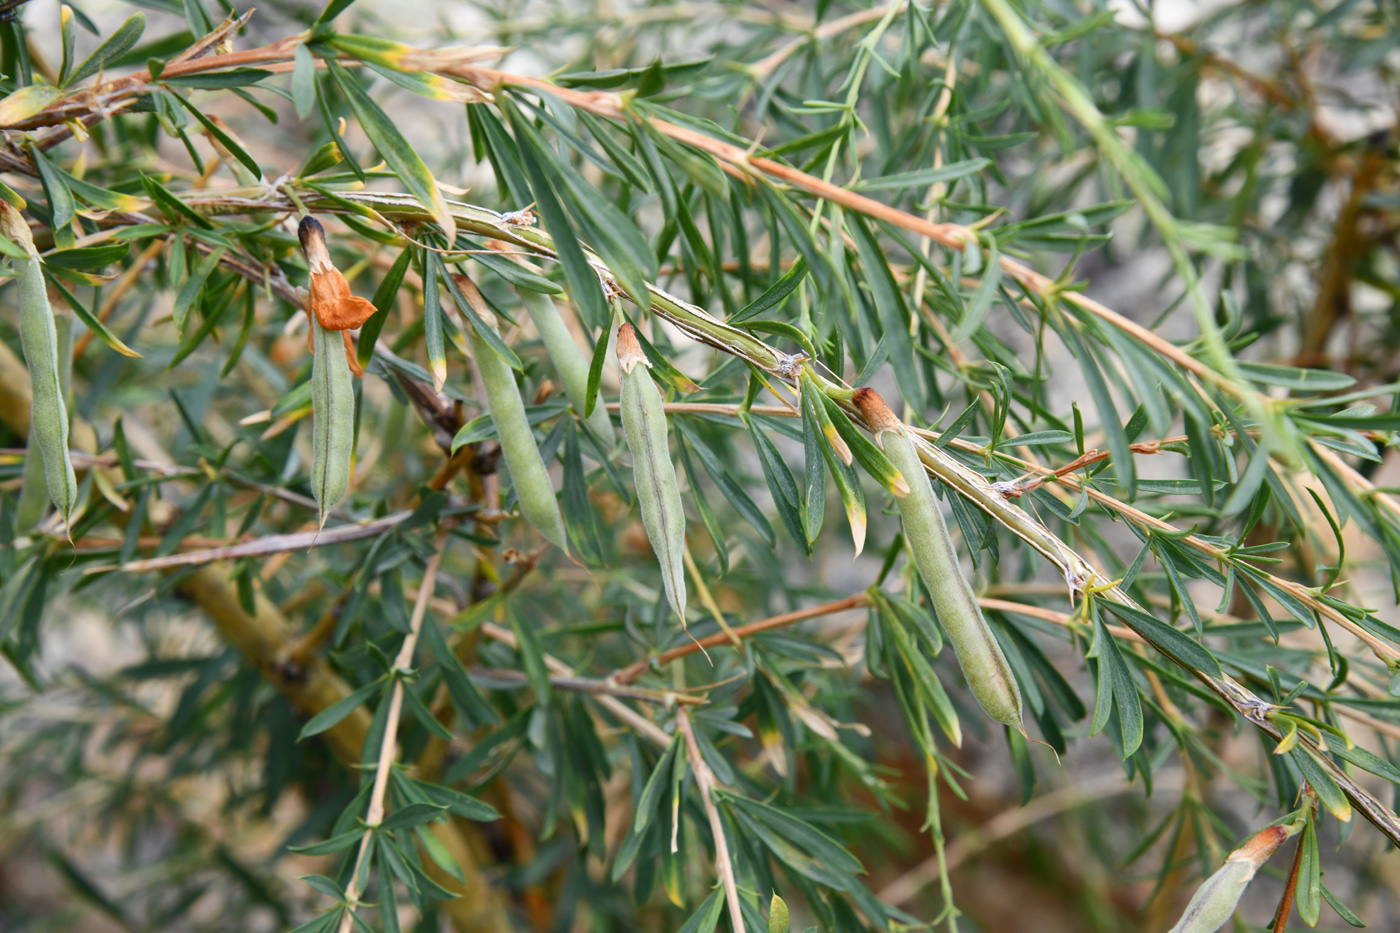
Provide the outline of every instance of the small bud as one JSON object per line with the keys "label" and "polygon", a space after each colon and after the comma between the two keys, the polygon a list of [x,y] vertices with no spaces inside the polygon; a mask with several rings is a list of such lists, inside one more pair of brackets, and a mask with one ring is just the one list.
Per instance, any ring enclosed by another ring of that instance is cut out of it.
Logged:
{"label": "small bud", "polygon": [[623,323],[618,328],[616,344],[616,353],[619,365],[623,373],[630,375],[639,363],[650,367],[650,363],[646,359],[636,335],[635,328],[629,323]]}

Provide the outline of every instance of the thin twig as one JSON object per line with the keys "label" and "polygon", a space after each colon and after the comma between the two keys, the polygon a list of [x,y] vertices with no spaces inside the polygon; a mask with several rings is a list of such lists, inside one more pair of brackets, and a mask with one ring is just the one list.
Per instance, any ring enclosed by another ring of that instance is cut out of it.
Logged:
{"label": "thin twig", "polygon": [[[740,639],[759,632],[781,627],[812,618],[860,607],[866,604],[869,598],[864,591],[844,599],[818,606],[774,616],[751,624],[732,629],[732,635]],[[626,684],[634,682],[650,669],[658,667],[706,648],[731,644],[731,635],[721,632],[702,639],[694,640],[664,652],[655,658],[642,659],[623,669],[608,679],[611,683]]]}
{"label": "thin twig", "polygon": [[175,567],[309,549],[314,544],[322,546],[373,537],[407,520],[414,513],[404,510],[361,524],[349,524],[325,530],[266,536],[244,543],[128,562],[118,566],[104,565],[84,569],[86,574],[117,570],[134,573],[168,569]]}
{"label": "thin twig", "polygon": [[808,34],[793,40],[750,67],[749,72],[756,82],[760,82],[768,78],[776,68],[807,43],[831,38],[859,25],[883,18],[896,5],[901,11],[908,3],[901,2],[897,4],[890,4],[856,12],[825,23]]}
{"label": "thin twig", "polygon": [[[397,733],[403,700],[404,682],[401,676],[412,670],[416,645],[427,611],[446,540],[446,532],[440,532],[435,542],[434,553],[428,560],[410,620],[410,628],[395,659],[393,670],[394,681],[390,694],[387,721],[378,759],[375,763],[375,778],[365,819],[366,829],[361,839],[354,870],[346,890],[346,898],[349,908],[342,916],[338,933],[348,933],[353,924],[353,911],[358,905],[361,873],[374,833],[384,818],[388,783],[397,751]],[[393,884],[392,878],[382,878],[381,883]]]}
{"label": "thin twig", "polygon": [[[671,738],[655,723],[639,714],[615,696],[604,694],[595,698],[599,704],[657,746],[663,748],[670,744]],[[518,650],[518,642],[513,632],[500,626],[487,622],[480,627],[484,635]],[[572,676],[572,669],[559,659],[545,652],[543,659],[548,669],[557,674]]]}
{"label": "thin twig", "polygon": [[[621,697],[664,706],[671,706],[676,704],[703,705],[706,701],[704,697],[670,691],[655,690],[611,683],[607,681],[562,674],[549,674],[550,686],[558,689],[597,696]],[[524,685],[529,683],[528,675],[521,671],[477,666],[468,671],[474,679]]]}
{"label": "thin twig", "polygon": [[715,869],[725,891],[732,927],[734,933],[746,933],[732,863],[722,822],[712,797],[715,782],[713,774],[700,754],[687,711],[682,708],[677,711],[677,724],[684,737],[688,759],[696,777],[697,786],[708,817],[715,844]]}

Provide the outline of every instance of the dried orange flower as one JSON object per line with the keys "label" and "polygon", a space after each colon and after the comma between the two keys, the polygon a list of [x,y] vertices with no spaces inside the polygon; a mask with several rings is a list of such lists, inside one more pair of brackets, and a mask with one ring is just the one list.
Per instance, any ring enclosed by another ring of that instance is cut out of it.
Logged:
{"label": "dried orange flower", "polygon": [[[306,308],[309,322],[313,314],[323,329],[341,331],[346,356],[352,372],[357,378],[363,375],[349,331],[361,327],[377,310],[370,301],[352,294],[344,276],[333,264],[329,255],[323,226],[314,218],[307,215],[299,224],[298,234],[310,271],[310,287]],[[308,332],[308,346],[312,346],[311,336]]]}
{"label": "dried orange flower", "polygon": [[332,262],[327,248],[324,230],[319,222],[308,215],[299,223],[298,234],[310,271],[310,307],[324,329],[345,331],[359,328],[377,310],[370,301],[352,294],[345,278]]}

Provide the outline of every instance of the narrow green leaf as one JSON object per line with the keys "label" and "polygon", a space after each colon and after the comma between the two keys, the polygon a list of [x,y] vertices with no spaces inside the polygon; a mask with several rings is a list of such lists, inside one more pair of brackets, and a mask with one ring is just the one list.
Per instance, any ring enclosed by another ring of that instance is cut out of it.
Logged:
{"label": "narrow green leaf", "polygon": [[418,825],[441,818],[446,808],[438,805],[425,803],[413,803],[398,808],[384,818],[377,828],[381,832],[392,832],[405,829],[410,829]]}
{"label": "narrow green leaf", "polygon": [[610,327],[606,327],[595,343],[588,374],[584,415],[585,419],[591,416],[599,400],[599,391],[603,366],[607,353]]}
{"label": "narrow green leaf", "polygon": [[917,411],[923,411],[925,396],[922,379],[915,362],[915,355],[909,331],[909,310],[889,268],[888,260],[862,217],[852,213],[846,215],[846,228],[856,242],[861,262],[883,330],[882,339],[888,340],[889,354],[901,392],[909,405]]}
{"label": "narrow green leaf", "polygon": [[372,303],[377,310],[361,327],[357,352],[358,360],[362,368],[368,365],[373,355],[376,342],[388,318],[412,258],[413,247],[405,247],[385,274],[374,294]]}
{"label": "narrow green leaf", "polygon": [[1133,606],[1105,600],[1105,607],[1151,644],[1156,650],[1180,664],[1189,671],[1206,673],[1221,678],[1222,673],[1215,657],[1208,649],[1181,631],[1159,620],[1155,617]]}
{"label": "narrow green leaf", "polygon": [[[221,246],[201,258],[182,287],[176,298],[172,312],[172,316],[178,330],[183,333],[184,326],[194,302],[204,288],[205,283],[224,255],[225,249]],[[182,248],[177,244],[176,249]]]}
{"label": "narrow green leaf", "polygon": [[[570,296],[591,328],[602,328],[610,317],[599,281],[580,247],[573,225],[555,193],[549,176],[527,144],[511,148],[517,154],[529,180],[535,203],[550,234],[567,282]],[[503,110],[518,134],[523,118],[505,98]],[[503,137],[499,146],[493,137],[493,150],[498,151],[509,144]],[[489,133],[493,124],[487,123]]]}
{"label": "narrow green leaf", "polygon": [[315,59],[307,46],[303,43],[296,45],[294,56],[294,66],[291,87],[294,105],[299,118],[304,121],[311,113],[316,101],[316,70]]}
{"label": "narrow green leaf", "polygon": [[1323,897],[1332,908],[1346,923],[1355,928],[1364,928],[1366,925],[1357,914],[1337,898],[1323,882],[1321,886],[1321,893]]}
{"label": "narrow green leaf", "polygon": [[982,325],[999,289],[1001,272],[998,246],[995,238],[987,235],[990,246],[980,283],[950,339],[955,343],[959,343],[971,337]]}
{"label": "narrow green leaf", "polygon": [[801,400],[804,419],[810,418],[819,431],[817,440],[836,487],[848,520],[856,556],[863,551],[867,522],[866,505],[858,477],[852,465],[852,455],[834,426],[822,402],[824,395],[809,377],[801,380]]}
{"label": "narrow green leaf", "polygon": [[687,477],[691,495],[716,552],[720,575],[723,576],[729,570],[729,557],[723,529],[714,513],[700,484],[698,474],[694,467],[687,445],[682,434],[677,440],[677,448],[681,462]]}
{"label": "narrow green leaf", "polygon": [[84,325],[113,350],[125,356],[136,358],[140,358],[141,354],[129,347],[107,328],[105,324],[92,314],[90,310],[62,283],[56,279],[50,278],[50,282]]}
{"label": "narrow green leaf", "polygon": [[110,36],[81,64],[77,66],[69,77],[65,86],[70,86],[84,80],[106,67],[108,63],[118,59],[133,47],[143,34],[146,20],[144,13],[137,12],[125,20],[121,26]]}
{"label": "narrow green leaf", "polygon": [[978,173],[992,164],[990,160],[983,158],[975,158],[951,163],[938,168],[923,169],[891,175],[864,178],[850,186],[850,190],[863,192],[871,191],[905,190],[911,188],[925,189],[937,183],[951,182]]}
{"label": "narrow green leaf", "polygon": [[831,422],[850,450],[854,459],[873,478],[896,497],[908,496],[909,488],[907,481],[882,450],[855,425],[845,411],[831,398],[821,392],[821,401],[826,409]]}
{"label": "narrow green leaf", "polygon": [[472,257],[475,261],[498,275],[516,287],[539,293],[555,295],[562,294],[564,289],[540,275],[527,269],[507,256],[492,254],[488,252],[478,252]]}
{"label": "narrow green leaf", "polygon": [[1115,479],[1118,485],[1124,489],[1130,502],[1136,495],[1136,468],[1130,444],[1114,401],[1096,358],[1075,327],[1067,326],[1063,330],[1066,341],[1081,363],[1081,367],[1100,416],[1101,426],[1105,433],[1112,458]]}
{"label": "narrow green leaf", "polygon": [[699,392],[701,387],[674,366],[664,354],[660,353],[630,317],[624,313],[623,316],[626,321],[633,324],[635,335],[650,366],[651,377],[663,386],[685,393]]}
{"label": "narrow green leaf", "polygon": [[535,691],[537,702],[542,706],[548,706],[551,695],[551,685],[546,666],[543,659],[543,652],[533,626],[522,621],[517,613],[511,611],[510,618],[511,624],[517,639],[518,649],[530,684]]}
{"label": "narrow green leaf", "polygon": [[118,242],[98,246],[58,250],[41,256],[46,265],[56,268],[83,270],[99,270],[112,263],[121,261],[129,253],[129,243]]}
{"label": "narrow green leaf", "polygon": [[1289,754],[1302,773],[1304,778],[1317,794],[1319,800],[1340,822],[1349,822],[1352,814],[1351,806],[1345,795],[1312,750],[1300,743]]}
{"label": "narrow green leaf", "polygon": [[1098,693],[1092,733],[1096,733],[1106,726],[1109,706],[1116,707],[1123,740],[1123,755],[1126,760],[1140,747],[1143,735],[1143,716],[1140,699],[1134,682],[1116,641],[1108,631],[1101,614],[1096,611],[1094,622],[1095,633],[1092,656],[1098,658]]}
{"label": "narrow green leaf", "polygon": [[430,620],[425,620],[422,627],[424,641],[437,662],[449,695],[461,714],[473,725],[492,725],[498,722],[499,718],[494,710],[471,681],[462,663],[451,649],[438,626]]}
{"label": "narrow green leaf", "polygon": [[357,120],[380,154],[407,188],[432,215],[450,244],[456,240],[456,223],[439,190],[431,173],[394,123],[370,97],[358,80],[332,59],[326,59],[328,70],[351,106]]}
{"label": "narrow green leaf", "polygon": [[150,197],[172,221],[183,218],[191,221],[203,229],[212,230],[214,225],[208,219],[187,205],[152,177],[142,174],[141,181]]}
{"label": "narrow green leaf", "polygon": [[646,783],[641,796],[637,803],[632,828],[633,834],[640,834],[645,831],[650,821],[657,811],[669,785],[680,740],[678,735],[672,741],[656,765]]}
{"label": "narrow green leaf", "polygon": [[802,410],[803,438],[805,465],[803,499],[806,534],[809,552],[811,544],[818,536],[824,519],[826,492],[826,479],[821,430],[809,405],[803,403]]}
{"label": "narrow green leaf", "polygon": [[314,26],[319,26],[330,23],[338,16],[352,5],[356,0],[329,0],[315,21]]}
{"label": "narrow green leaf", "polygon": [[771,549],[775,544],[775,537],[771,525],[745,490],[727,471],[722,462],[683,418],[676,418],[671,423],[694,449],[701,464],[735,509],[760,535]]}
{"label": "narrow green leaf", "polygon": [[[487,324],[447,270],[440,257],[433,253],[426,253],[426,265],[433,273],[434,282],[440,278],[458,308],[467,319],[473,330],[481,340],[514,370],[523,371],[524,366],[517,354],[504,342],[496,328]],[[427,294],[428,286],[425,278],[425,300]],[[432,288],[436,291],[436,283]]]}
{"label": "narrow green leaf", "polygon": [[580,452],[577,431],[571,419],[562,419],[565,426],[562,493],[562,506],[569,538],[577,553],[589,564],[597,565],[602,563],[602,554],[599,542],[595,513],[588,499],[587,482]]}
{"label": "narrow green leaf", "polygon": [[362,704],[382,688],[382,678],[355,690],[315,716],[305,724],[298,737],[299,741],[321,733],[335,726],[352,713]]}
{"label": "narrow green leaf", "polygon": [[180,94],[171,94],[174,98],[182,104],[212,136],[218,140],[234,157],[258,179],[262,178],[261,170],[257,163],[236,140],[196,108]]}
{"label": "narrow green leaf", "polygon": [[1296,890],[1296,902],[1300,918],[1310,927],[1315,927],[1319,921],[1322,900],[1321,887],[1320,855],[1316,836],[1315,821],[1311,817],[1306,820],[1305,827],[1300,841],[1301,849]]}
{"label": "narrow green leaf", "polygon": [[748,427],[761,463],[767,485],[790,536],[802,548],[804,553],[810,554],[810,546],[803,524],[802,514],[799,510],[800,496],[790,470],[770,439],[750,419]]}
{"label": "narrow green leaf", "polygon": [[69,228],[76,214],[76,206],[71,192],[68,188],[61,173],[47,157],[37,143],[31,142],[28,149],[37,169],[42,187],[51,212],[51,225],[60,247],[71,245],[72,234]]}
{"label": "narrow green leaf", "polygon": [[757,298],[741,309],[728,319],[727,323],[734,325],[759,316],[779,307],[807,276],[810,268],[805,258],[800,257],[795,265]]}
{"label": "narrow green leaf", "polygon": [[716,888],[687,920],[677,933],[714,933],[723,912],[725,904],[724,892],[722,888]]}
{"label": "narrow green leaf", "polygon": [[1251,380],[1266,385],[1280,386],[1301,391],[1318,392],[1329,392],[1347,389],[1356,383],[1355,378],[1344,373],[1244,361],[1238,361],[1239,368]]}

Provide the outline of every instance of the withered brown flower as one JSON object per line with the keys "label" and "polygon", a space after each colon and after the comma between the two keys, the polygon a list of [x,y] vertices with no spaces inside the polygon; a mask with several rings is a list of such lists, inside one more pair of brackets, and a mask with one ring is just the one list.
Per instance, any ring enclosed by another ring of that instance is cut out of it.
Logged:
{"label": "withered brown flower", "polygon": [[347,357],[352,370],[357,377],[362,375],[353,342],[348,332],[363,325],[377,310],[369,300],[353,295],[344,276],[334,265],[329,255],[324,229],[314,217],[308,216],[302,219],[298,228],[298,235],[310,272],[310,285],[307,306],[308,320],[312,314],[324,329],[341,331]]}

